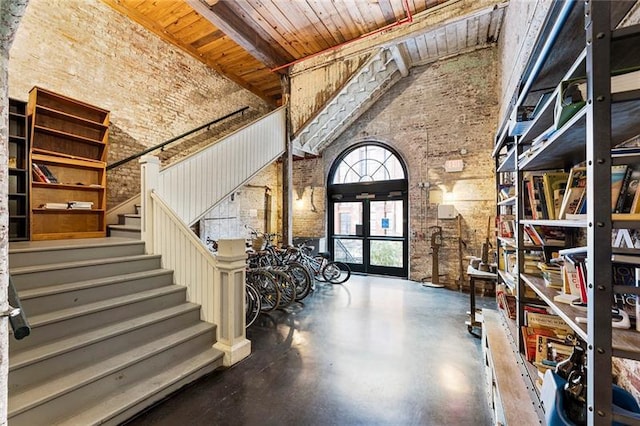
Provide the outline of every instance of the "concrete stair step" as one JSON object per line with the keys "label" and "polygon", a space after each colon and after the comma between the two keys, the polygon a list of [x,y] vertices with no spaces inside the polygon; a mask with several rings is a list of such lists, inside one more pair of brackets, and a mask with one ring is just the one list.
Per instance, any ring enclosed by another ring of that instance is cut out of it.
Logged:
{"label": "concrete stair step", "polygon": [[[191,327],[138,346],[109,358],[60,376],[34,387],[15,394],[9,397],[8,420],[14,426],[44,424],[53,424],[67,417],[74,409],[80,417],[87,415],[87,406],[105,405],[106,400],[131,389],[144,381],[144,387],[137,389],[157,395],[157,389],[167,385],[158,376],[165,377],[171,375],[174,381],[210,364],[214,364],[221,354],[210,348],[216,337],[214,327],[205,323],[199,323]],[[73,424],[92,424],[73,420],[67,420]],[[197,368],[186,368],[194,362]],[[114,411],[122,411],[121,407]]]}
{"label": "concrete stair step", "polygon": [[126,213],[128,214],[122,214],[118,215],[119,222],[118,224],[120,225],[124,225],[138,228],[139,230],[141,227],[141,216],[138,214]]}
{"label": "concrete stair step", "polygon": [[9,370],[9,392],[14,393],[40,382],[49,380],[53,377],[114,355],[132,345],[136,346],[170,333],[186,329],[199,322],[200,306],[190,303],[185,303],[137,317],[108,326],[63,338],[44,345],[11,352]]}
{"label": "concrete stair step", "polygon": [[125,390],[116,391],[104,398],[98,403],[90,407],[83,407],[82,411],[55,423],[62,426],[87,425],[118,425],[127,420],[145,408],[162,399],[199,378],[222,366],[222,353],[215,349],[211,348],[170,367],[162,370],[155,376],[147,378],[129,386]]}
{"label": "concrete stair step", "polygon": [[139,240],[141,237],[141,230],[140,226],[128,225],[108,225],[108,236],[113,237],[135,239]]}
{"label": "concrete stair step", "polygon": [[144,291],[131,295],[126,295],[40,315],[29,317],[31,328],[31,335],[25,339],[12,341],[12,350],[21,350],[25,348],[45,344],[59,339],[106,325],[124,321],[133,317],[184,303],[186,299],[186,288],[178,285],[172,285]]}
{"label": "concrete stair step", "polygon": [[95,259],[103,259],[109,257],[119,257],[134,255],[141,255],[145,253],[145,242],[122,238],[97,238],[77,240],[70,242],[66,240],[41,241],[36,244],[30,242],[20,243],[22,242],[11,243],[9,249],[9,268],[16,268],[46,264],[59,264],[67,262]]}
{"label": "concrete stair step", "polygon": [[96,279],[111,276],[156,269],[161,268],[161,257],[157,255],[136,255],[123,257],[113,257],[102,259],[94,259],[54,264],[48,264],[11,268],[10,272],[14,284],[18,292],[29,289],[36,288],[42,284],[55,285],[67,283],[75,281]]}
{"label": "concrete stair step", "polygon": [[173,284],[173,275],[172,271],[164,269],[151,270],[69,283],[36,288],[20,291],[19,294],[24,310],[29,317],[94,302],[105,299],[134,293]]}

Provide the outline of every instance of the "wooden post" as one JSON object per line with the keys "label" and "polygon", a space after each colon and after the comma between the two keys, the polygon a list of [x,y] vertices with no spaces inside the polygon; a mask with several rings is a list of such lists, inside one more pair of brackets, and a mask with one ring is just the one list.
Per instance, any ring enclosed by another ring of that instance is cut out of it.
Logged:
{"label": "wooden post", "polygon": [[223,362],[225,366],[230,366],[240,361],[249,355],[251,351],[251,342],[246,339],[245,326],[245,276],[246,260],[245,241],[241,239],[225,240],[218,240],[218,247],[216,281],[216,288],[220,295],[214,299],[219,301],[219,305],[216,309],[217,340],[213,347],[224,352]]}
{"label": "wooden post", "polygon": [[155,253],[153,241],[153,201],[151,197],[151,192],[157,189],[159,176],[160,162],[156,156],[150,155],[145,155],[138,160],[141,165],[141,238],[145,243],[146,252],[150,254]]}
{"label": "wooden post", "polygon": [[286,146],[286,150],[282,158],[283,161],[282,174],[283,189],[282,194],[282,233],[283,243],[291,246],[293,235],[293,186],[292,182],[293,178],[293,158],[292,154],[293,148],[291,137],[292,132],[291,125],[289,102],[290,100],[290,79],[288,75],[284,75],[280,78],[283,90],[283,103],[287,105],[286,116],[286,130],[285,134]]}

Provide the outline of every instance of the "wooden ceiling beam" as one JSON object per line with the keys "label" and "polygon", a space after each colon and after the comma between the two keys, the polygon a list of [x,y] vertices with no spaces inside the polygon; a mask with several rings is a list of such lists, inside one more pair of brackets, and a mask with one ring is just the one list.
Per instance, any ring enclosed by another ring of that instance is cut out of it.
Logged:
{"label": "wooden ceiling beam", "polygon": [[185,0],[197,12],[214,25],[225,33],[235,42],[257,59],[271,68],[274,68],[290,61],[291,59],[283,57],[277,53],[273,47],[258,34],[255,30],[250,27],[250,23],[245,22],[224,2],[208,0]]}
{"label": "wooden ceiling beam", "polygon": [[149,30],[165,41],[188,53],[196,59],[240,86],[258,96],[271,105],[277,105],[277,100],[273,96],[269,96],[257,87],[238,77],[224,72],[217,63],[202,55],[193,47],[182,42],[163,28],[135,10],[127,7],[121,2],[117,0],[100,0],[115,10],[125,16]]}
{"label": "wooden ceiling beam", "polygon": [[290,70],[291,75],[320,67],[327,62],[362,54],[371,51],[378,46],[386,46],[403,42],[422,34],[443,28],[449,23],[471,18],[476,15],[480,16],[485,15],[488,10],[505,7],[508,3],[503,0],[447,0],[413,16],[413,22],[393,28],[353,42],[338,49],[327,52],[296,64]]}

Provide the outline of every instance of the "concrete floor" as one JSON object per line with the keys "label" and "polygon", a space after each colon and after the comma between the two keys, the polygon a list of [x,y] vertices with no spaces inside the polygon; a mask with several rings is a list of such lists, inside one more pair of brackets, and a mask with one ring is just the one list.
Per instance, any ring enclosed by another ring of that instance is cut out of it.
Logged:
{"label": "concrete floor", "polygon": [[[437,288],[426,288],[415,282],[377,277],[353,276],[344,286],[318,285],[316,291],[304,300],[304,304],[261,317],[246,333],[253,346],[252,355],[234,367],[208,375],[132,420],[127,425],[395,425],[491,425],[491,417],[486,396],[480,340],[468,333],[465,323],[469,300],[468,294]],[[492,297],[478,297],[478,307],[495,307]]]}

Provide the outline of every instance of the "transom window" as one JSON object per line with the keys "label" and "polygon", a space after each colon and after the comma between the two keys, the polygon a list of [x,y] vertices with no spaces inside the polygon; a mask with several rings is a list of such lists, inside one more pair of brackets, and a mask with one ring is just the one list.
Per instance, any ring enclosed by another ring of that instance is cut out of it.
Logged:
{"label": "transom window", "polygon": [[341,184],[402,179],[405,178],[404,170],[398,158],[390,151],[382,146],[372,145],[365,145],[353,150],[343,157],[340,163],[334,172],[332,184]]}

